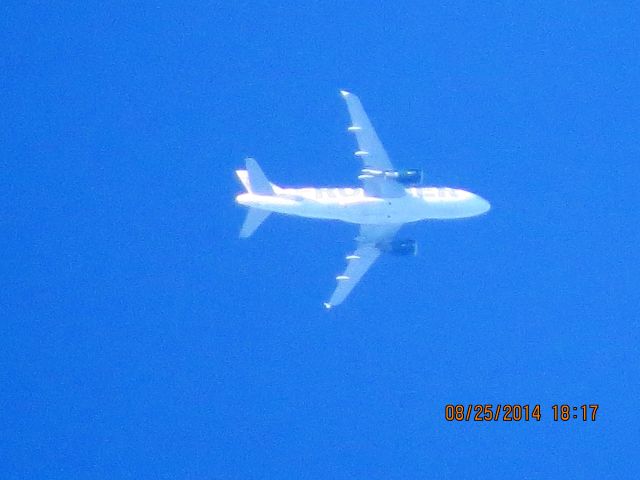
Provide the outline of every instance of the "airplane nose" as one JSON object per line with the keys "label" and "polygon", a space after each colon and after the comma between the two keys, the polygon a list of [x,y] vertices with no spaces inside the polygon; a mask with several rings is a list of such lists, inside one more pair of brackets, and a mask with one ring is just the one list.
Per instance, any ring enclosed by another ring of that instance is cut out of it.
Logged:
{"label": "airplane nose", "polygon": [[487,212],[491,209],[491,205],[488,201],[481,197],[477,195],[476,196],[475,201],[477,205],[479,210],[478,214],[486,213]]}

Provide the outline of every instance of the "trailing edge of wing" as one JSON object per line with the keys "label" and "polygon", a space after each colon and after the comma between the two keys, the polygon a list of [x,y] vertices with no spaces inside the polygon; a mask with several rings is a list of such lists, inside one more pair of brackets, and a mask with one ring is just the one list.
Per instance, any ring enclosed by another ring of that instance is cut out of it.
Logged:
{"label": "trailing edge of wing", "polygon": [[[340,90],[341,95],[345,99],[351,120],[351,126],[348,127],[348,131],[353,133],[356,137],[359,149],[353,154],[361,159],[363,168],[370,168],[376,170],[393,170],[393,166],[383,145],[379,139],[358,97],[348,91]],[[404,187],[393,179],[382,177],[360,176],[366,193],[373,196],[393,198],[402,196],[406,193]]]}
{"label": "trailing edge of wing", "polygon": [[385,170],[393,169],[393,166],[366,113],[358,97],[352,93],[342,90],[341,93],[346,102],[352,123],[348,130],[355,134],[358,144],[358,150],[355,155],[362,159],[364,167],[368,167]]}

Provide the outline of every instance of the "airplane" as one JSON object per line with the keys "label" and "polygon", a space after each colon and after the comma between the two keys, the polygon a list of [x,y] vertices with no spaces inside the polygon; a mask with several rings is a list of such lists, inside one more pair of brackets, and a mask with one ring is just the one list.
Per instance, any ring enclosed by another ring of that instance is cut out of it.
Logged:
{"label": "airplane", "polygon": [[461,219],[483,214],[490,210],[490,203],[478,195],[461,189],[436,187],[420,187],[422,180],[422,171],[418,169],[397,170],[393,166],[358,97],[352,93],[341,89],[340,93],[346,102],[351,121],[347,130],[355,135],[358,147],[354,154],[363,164],[358,178],[363,186],[348,188],[283,188],[270,182],[254,158],[246,158],[246,169],[236,170],[236,175],[247,191],[236,196],[236,203],[249,207],[247,215],[240,232],[240,238],[249,238],[272,212],[316,219],[338,220],[358,225],[357,246],[354,252],[346,256],[347,266],[344,272],[336,277],[337,285],[329,300],[323,304],[327,310],[342,303],[381,254],[417,255],[417,242],[411,239],[393,239],[403,224],[432,219]]}

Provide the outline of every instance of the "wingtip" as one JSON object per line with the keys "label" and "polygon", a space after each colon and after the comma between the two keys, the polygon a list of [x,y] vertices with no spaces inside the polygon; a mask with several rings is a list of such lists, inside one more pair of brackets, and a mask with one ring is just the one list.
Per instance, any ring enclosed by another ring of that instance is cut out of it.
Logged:
{"label": "wingtip", "polygon": [[346,98],[349,94],[350,96],[350,92],[349,92],[345,90],[340,90],[340,94],[344,97]]}

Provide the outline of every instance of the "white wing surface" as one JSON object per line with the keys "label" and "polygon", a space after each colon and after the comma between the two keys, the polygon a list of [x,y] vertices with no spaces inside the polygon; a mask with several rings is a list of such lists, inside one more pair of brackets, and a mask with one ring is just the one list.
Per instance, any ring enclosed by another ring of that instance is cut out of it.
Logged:
{"label": "white wing surface", "polygon": [[[358,146],[355,155],[361,159],[363,168],[382,171],[394,169],[385,149],[378,137],[358,97],[347,91],[341,90],[340,92],[346,102],[351,119],[351,125],[347,129],[356,135]],[[392,178],[376,177],[364,174],[359,177],[363,182],[365,192],[369,195],[383,197],[400,197],[406,194],[403,186]]]}
{"label": "white wing surface", "polygon": [[324,304],[327,309],[340,304],[344,301],[371,266],[380,255],[381,251],[378,247],[378,243],[391,240],[402,224],[397,224],[393,225],[361,225],[359,235],[355,238],[358,242],[358,247],[355,252],[346,257],[348,264],[344,273],[336,277],[338,284],[329,301]]}

